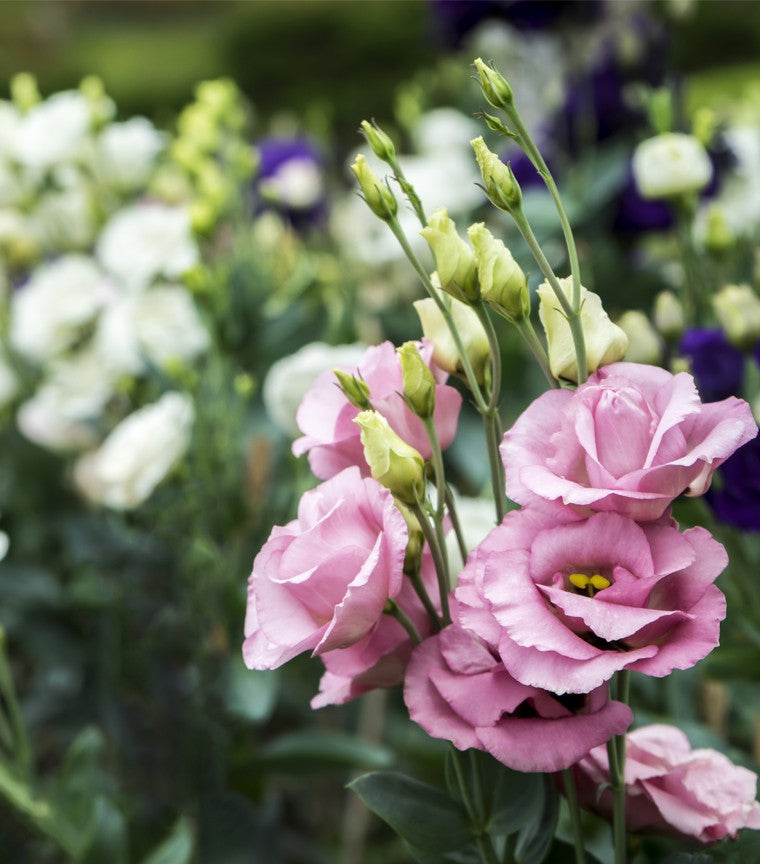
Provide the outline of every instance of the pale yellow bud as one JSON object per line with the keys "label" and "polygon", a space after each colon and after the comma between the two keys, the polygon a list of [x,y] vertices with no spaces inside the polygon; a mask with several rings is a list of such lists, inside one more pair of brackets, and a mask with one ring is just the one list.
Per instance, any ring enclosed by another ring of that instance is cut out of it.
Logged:
{"label": "pale yellow bud", "polygon": [[398,208],[396,199],[386,182],[381,181],[367,163],[363,155],[359,153],[350,168],[356,176],[367,204],[375,215],[387,222],[396,215]]}
{"label": "pale yellow bud", "polygon": [[420,232],[429,245],[434,256],[436,264],[436,270],[442,289],[461,302],[475,302],[479,296],[477,280],[477,271],[474,253],[469,244],[459,236],[454,222],[449,217],[446,209],[442,208],[435,211],[428,221],[428,225]]}
{"label": "pale yellow bud", "polygon": [[404,503],[414,504],[421,500],[424,493],[424,459],[418,451],[406,443],[390,426],[385,418],[375,411],[367,410],[358,414],[354,420],[360,427],[360,435],[365,457],[373,478],[387,488]]}
{"label": "pale yellow bud", "polygon": [[[599,296],[581,286],[581,304],[580,321],[585,340],[588,372],[592,372],[600,367],[623,359],[629,341],[622,329],[611,322],[603,307]],[[570,327],[557,297],[548,283],[544,282],[537,288],[540,301],[539,316],[546,333],[551,372],[555,377],[578,382],[577,360]],[[572,295],[572,279],[568,277],[559,280],[560,287],[569,301]]]}
{"label": "pale yellow bud", "polygon": [[395,158],[396,152],[392,139],[375,123],[365,120],[361,122],[361,129],[374,154],[383,161],[387,162]]}
{"label": "pale yellow bud", "polygon": [[662,291],[656,296],[654,304],[654,322],[657,329],[668,341],[674,341],[679,338],[685,326],[684,310],[680,301],[672,291]]}
{"label": "pale yellow bud", "polygon": [[427,419],[432,417],[435,409],[435,394],[436,382],[430,369],[423,359],[415,343],[410,340],[397,349],[401,364],[403,383],[403,394],[410,409],[420,418]]}
{"label": "pale yellow bud", "polygon": [[492,106],[503,109],[513,106],[513,96],[512,89],[502,75],[494,68],[486,64],[480,57],[473,62],[479,77],[482,91],[486,99]]}
{"label": "pale yellow bud", "polygon": [[751,346],[760,339],[760,300],[755,291],[748,285],[725,285],[712,299],[712,304],[717,318],[729,341],[742,348]]}
{"label": "pale yellow bud", "polygon": [[663,357],[663,347],[661,338],[645,314],[638,310],[629,310],[618,319],[617,324],[624,332],[628,338],[628,347],[623,358],[627,361],[655,365],[659,365]]}
{"label": "pale yellow bud", "polygon": [[366,410],[370,408],[370,395],[369,388],[365,381],[339,368],[334,368],[333,372],[342,391],[350,403],[361,410]]}
{"label": "pale yellow bud", "polygon": [[476,253],[481,298],[491,305],[497,312],[513,322],[518,322],[530,317],[530,299],[525,275],[501,240],[494,238],[483,223],[476,223],[468,228],[468,234]]}
{"label": "pale yellow bud", "polygon": [[522,202],[522,194],[518,183],[510,167],[502,162],[497,155],[488,149],[482,137],[478,137],[470,142],[475,153],[477,162],[483,179],[486,193],[493,204],[500,209],[510,211],[519,209]]}

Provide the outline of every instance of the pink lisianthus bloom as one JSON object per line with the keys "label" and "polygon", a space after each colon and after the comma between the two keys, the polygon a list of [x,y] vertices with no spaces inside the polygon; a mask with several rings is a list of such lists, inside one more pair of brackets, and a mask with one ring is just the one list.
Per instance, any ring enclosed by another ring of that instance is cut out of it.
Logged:
{"label": "pink lisianthus bloom", "polygon": [[297,518],[284,527],[276,526],[255,560],[249,581],[243,656],[248,668],[274,669],[305,650],[312,650],[315,655],[352,645],[370,633],[382,615],[386,599],[398,596],[402,586],[403,566],[408,533],[404,518],[395,506],[391,494],[372,478],[363,478],[355,466],[344,471],[301,496]]}
{"label": "pink lisianthus bloom", "polygon": [[[539,509],[511,511],[471,554],[459,580],[456,596],[463,604],[459,615],[462,625],[493,642],[508,672],[523,684],[560,693],[590,693],[624,667],[657,677],[694,665],[719,643],[719,623],[725,616],[725,595],[712,583],[728,563],[724,548],[704,528],[692,528],[681,534],[673,520],[639,524],[616,513],[599,513],[584,521]],[[484,608],[489,611],[488,633],[482,633]]]}
{"label": "pink lisianthus bloom", "polygon": [[[307,452],[311,469],[318,478],[327,479],[350,465],[358,465],[364,476],[370,475],[360,439],[360,427],[353,422],[359,411],[344,395],[333,372],[327,371],[318,377],[303,399],[296,416],[296,423],[305,434],[293,443],[292,450],[297,457]],[[422,421],[407,407],[401,395],[403,388],[401,363],[393,344],[389,341],[368,348],[357,367],[340,367],[347,372],[363,379],[369,389],[372,408],[383,416],[395,432],[426,459],[431,457],[431,446]],[[424,338],[417,346],[423,359],[431,369],[436,380],[434,422],[441,447],[448,448],[455,436],[462,397],[456,389],[445,384],[448,375],[432,362],[433,343]]]}
{"label": "pink lisianthus bloom", "polygon": [[746,402],[733,396],[719,402],[702,404],[692,377],[686,373],[673,374],[661,368],[636,363],[615,363],[600,369],[576,390],[551,390],[534,401],[505,435],[500,449],[506,472],[506,495],[521,505],[555,502],[555,507],[566,505],[584,516],[593,511],[617,512],[640,521],[658,519],[672,501],[682,493],[699,496],[708,489],[713,471],[737,449],[757,435],[757,425]]}
{"label": "pink lisianthus bloom", "polygon": [[[374,689],[394,686],[402,683],[405,671],[414,646],[408,633],[396,619],[384,614],[365,637],[349,647],[328,652],[321,657],[326,670],[320,681],[319,692],[312,700],[311,707],[315,709],[333,704],[342,704]],[[409,579],[405,578],[400,592],[395,599],[401,610],[408,615],[421,637],[425,639],[432,631],[432,623]],[[427,553],[423,559],[421,577],[428,594],[436,607],[440,606],[436,576],[431,557]]]}
{"label": "pink lisianthus bloom", "polygon": [[[632,721],[632,712],[624,703],[608,701],[605,686],[587,695],[561,698],[545,690],[520,684],[504,667],[494,645],[459,626],[455,603],[453,623],[415,648],[405,677],[404,696],[411,718],[432,736],[449,740],[460,750],[474,748],[487,751],[507,767],[526,772],[553,772],[569,767],[594,747],[625,731]],[[481,610],[481,615],[487,619],[489,614]]]}
{"label": "pink lisianthus bloom", "polygon": [[[634,730],[627,735],[625,768],[626,800],[626,825],[634,831],[647,829],[696,838],[705,844],[736,835],[741,828],[760,829],[760,804],[755,800],[758,775],[747,769],[736,765],[722,753],[711,749],[692,749],[685,733],[671,726],[658,724]],[[605,747],[595,747],[575,768],[581,805],[610,818],[612,811],[609,764]]]}

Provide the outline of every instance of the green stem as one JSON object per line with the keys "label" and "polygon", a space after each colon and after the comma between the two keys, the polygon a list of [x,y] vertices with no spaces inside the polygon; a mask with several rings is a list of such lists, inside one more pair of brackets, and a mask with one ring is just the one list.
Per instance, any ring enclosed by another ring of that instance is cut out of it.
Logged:
{"label": "green stem", "polygon": [[575,779],[572,768],[563,769],[564,790],[568,802],[574,843],[576,864],[585,864],[585,853],[582,828]]}
{"label": "green stem", "polygon": [[497,523],[501,524],[506,512],[506,499],[504,469],[499,450],[501,438],[498,431],[498,417],[492,414],[483,417],[488,452],[491,478]]}
{"label": "green stem", "polygon": [[451,623],[448,599],[449,586],[450,588],[448,569],[440,547],[436,533],[419,503],[410,506],[418,520],[432,555],[437,577],[441,606],[441,618],[444,627]]}
{"label": "green stem", "polygon": [[691,326],[699,326],[703,323],[704,313],[702,300],[703,290],[703,283],[698,255],[692,240],[692,230],[693,208],[688,201],[680,201],[675,203],[677,234],[684,271],[684,277],[681,288],[681,297],[686,320]]}
{"label": "green stem", "polygon": [[441,622],[437,611],[422,581],[420,573],[417,572],[413,574],[407,574],[417,595],[426,611],[433,627],[436,632],[441,630]]}
{"label": "green stem", "polygon": [[[615,864],[627,864],[626,804],[625,767],[626,750],[625,746],[626,738],[625,734],[616,736],[607,742],[607,750],[613,799],[613,838],[615,854]],[[627,704],[629,693],[629,682],[630,674],[628,670],[623,670],[617,674],[615,682],[615,699]]]}
{"label": "green stem", "polygon": [[[483,805],[481,780],[479,772],[473,775],[475,780],[475,802],[467,784],[462,766],[463,753],[452,746],[453,765],[464,806],[473,829],[473,834],[478,850],[481,864],[499,864],[492,840],[486,829],[485,820],[486,816]],[[471,765],[474,769],[474,760],[471,752]]]}
{"label": "green stem", "polygon": [[559,383],[553,375],[551,371],[548,356],[544,348],[537,335],[530,319],[527,318],[515,323],[515,326],[536,360],[551,388],[559,388]]}
{"label": "green stem", "polygon": [[15,753],[14,752],[16,767],[21,777],[25,779],[31,777],[33,760],[31,747],[24,720],[18,700],[11,670],[6,651],[5,635],[3,631],[0,635],[0,693],[6,705],[8,721],[13,734]]}
{"label": "green stem", "polygon": [[463,564],[466,561],[468,552],[462,531],[460,522],[453,494],[447,485],[445,490],[446,502],[446,506],[450,516]]}
{"label": "green stem", "polygon": [[505,845],[503,859],[503,864],[516,864],[516,853],[518,834],[517,833],[506,836]]}
{"label": "green stem", "polygon": [[483,302],[478,301],[473,308],[484,329],[488,340],[491,358],[491,369],[492,373],[490,397],[488,403],[488,410],[492,412],[497,410],[501,391],[501,351],[497,335],[491,318]]}
{"label": "green stem", "polygon": [[445,509],[445,491],[446,487],[442,453],[436,428],[432,417],[422,419],[431,447],[431,458],[435,477],[436,489],[436,521],[443,521]]}
{"label": "green stem", "polygon": [[391,617],[395,618],[409,635],[412,642],[416,645],[420,644],[422,640],[418,630],[411,619],[398,605],[395,600],[389,598],[386,602],[384,613]]}
{"label": "green stem", "polygon": [[475,836],[476,843],[482,864],[499,864],[498,858],[495,851],[490,835],[486,834],[479,834]]}
{"label": "green stem", "polygon": [[387,161],[404,193],[407,197],[418,219],[424,228],[427,224],[427,219],[420,199],[413,187],[404,174],[399,162],[395,156],[389,156]]}

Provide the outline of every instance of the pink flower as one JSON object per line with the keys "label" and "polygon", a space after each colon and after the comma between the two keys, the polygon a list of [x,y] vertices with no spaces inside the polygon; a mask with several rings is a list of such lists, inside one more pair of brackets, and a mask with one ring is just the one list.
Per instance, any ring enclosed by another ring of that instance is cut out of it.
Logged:
{"label": "pink flower", "polygon": [[500,449],[506,470],[506,490],[509,497],[522,505],[557,501],[586,516],[590,511],[614,511],[640,521],[657,519],[679,494],[700,495],[708,489],[713,470],[758,432],[747,402],[731,397],[720,402],[701,404],[692,376],[685,373],[674,375],[662,369],[642,364],[616,363],[600,369],[576,390],[552,390],[537,398],[505,435]]}
{"label": "pink flower", "polygon": [[584,697],[560,698],[544,690],[523,685],[512,677],[501,662],[494,646],[454,623],[416,647],[406,674],[404,696],[411,718],[433,737],[448,739],[460,750],[471,748],[486,750],[508,767],[525,772],[552,772],[566,768],[578,761],[592,747],[605,742],[616,734],[622,734],[632,721],[632,714],[627,705],[607,701],[606,688],[600,688]]}
{"label": "pink flower", "polygon": [[718,644],[720,622],[725,615],[725,597],[713,583],[728,562],[725,550],[701,527],[680,533],[672,520],[640,524],[618,514],[600,513],[584,520],[529,508],[509,513],[470,556],[459,578],[460,622],[496,646],[506,670],[524,685],[547,689],[555,693],[590,693],[624,667],[657,677],[694,665]]}
{"label": "pink flower", "polygon": [[[353,421],[360,411],[348,401],[339,387],[333,371],[327,371],[318,377],[304,398],[297,413],[296,420],[304,435],[293,443],[292,451],[297,457],[307,452],[312,471],[318,478],[327,479],[350,465],[359,466],[364,476],[370,475],[360,440],[360,429]],[[409,410],[402,398],[402,374],[400,361],[392,342],[368,348],[357,367],[341,367],[346,371],[362,378],[369,388],[372,408],[384,416],[395,432],[427,460],[431,454],[430,444],[421,420]],[[423,339],[418,345],[422,357],[430,367],[436,379],[434,422],[442,449],[448,447],[454,439],[462,397],[456,389],[445,384],[447,375],[432,362],[433,347],[431,341]]]}
{"label": "pink flower", "polygon": [[[651,829],[694,837],[706,844],[727,836],[734,837],[741,828],[760,829],[760,805],[755,801],[757,775],[748,769],[735,765],[723,754],[711,749],[692,749],[685,733],[669,725],[652,725],[635,730],[627,735],[625,770],[626,796],[626,822],[631,830]],[[609,785],[599,794],[599,787],[610,781],[606,748],[596,746],[577,766],[579,793],[583,805],[609,818],[612,811],[612,800]]]}
{"label": "pink flower", "polygon": [[[414,646],[408,634],[395,618],[383,614],[369,634],[350,647],[331,651],[321,656],[326,670],[320,682],[319,693],[312,699],[311,707],[315,709],[332,704],[342,704],[374,689],[394,686],[401,683]],[[395,599],[399,606],[411,619],[422,637],[427,636],[432,630],[432,624],[409,579],[404,579],[401,591]],[[422,579],[433,602],[438,607],[437,597],[438,587],[431,557],[427,554],[423,560]]]}
{"label": "pink flower", "polygon": [[352,467],[301,496],[297,518],[284,527],[276,526],[255,560],[249,582],[243,653],[248,668],[269,669],[279,666],[303,651],[311,650],[317,655],[356,643],[370,633],[383,612],[386,599],[400,594],[408,530],[404,518],[395,506],[391,494],[371,478],[362,478],[358,468]]}

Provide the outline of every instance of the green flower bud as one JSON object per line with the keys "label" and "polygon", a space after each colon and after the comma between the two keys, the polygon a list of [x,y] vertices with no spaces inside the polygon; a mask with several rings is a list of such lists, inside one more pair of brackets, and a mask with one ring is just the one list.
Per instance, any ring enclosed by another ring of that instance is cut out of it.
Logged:
{"label": "green flower bud", "polygon": [[725,285],[712,299],[712,305],[717,318],[729,341],[741,348],[749,347],[760,339],[760,299],[755,292],[749,285]]}
{"label": "green flower bud", "polygon": [[340,369],[336,368],[332,372],[338,380],[339,385],[342,391],[350,403],[355,407],[363,411],[371,408],[369,387],[364,380]]}
{"label": "green flower bud", "polygon": [[373,478],[387,488],[404,503],[414,504],[421,500],[424,493],[424,460],[420,453],[405,442],[390,426],[383,416],[372,410],[364,410],[354,420],[361,428],[360,436],[365,458],[369,466]]}
{"label": "green flower bud", "polygon": [[704,242],[707,249],[714,254],[718,254],[724,252],[734,246],[735,238],[726,220],[724,212],[721,207],[717,205],[713,205],[708,209],[706,233]]}
{"label": "green flower bud", "polygon": [[12,101],[21,112],[26,112],[41,101],[41,97],[35,76],[30,73],[22,72],[13,76],[10,83],[10,89]]}
{"label": "green flower bud", "polygon": [[627,361],[655,365],[659,365],[663,358],[663,347],[661,338],[645,314],[638,310],[629,310],[620,317],[617,324],[628,337],[628,347],[623,358]]}
{"label": "green flower bud", "polygon": [[420,233],[428,243],[436,260],[436,270],[442,289],[460,301],[470,303],[477,301],[479,294],[475,257],[470,245],[459,236],[454,222],[449,218],[445,207],[435,211],[428,221],[428,225]]}
{"label": "green flower bud", "polygon": [[415,576],[420,570],[424,545],[424,535],[417,517],[400,501],[396,498],[395,505],[406,521],[408,538],[403,568],[405,574]]}
{"label": "green flower bud", "polygon": [[374,154],[384,162],[391,162],[395,157],[396,153],[394,144],[390,137],[378,126],[375,123],[364,120],[361,124],[361,129]]}
{"label": "green flower bud", "polygon": [[473,62],[479,77],[482,91],[487,101],[494,107],[503,109],[513,107],[513,96],[512,89],[502,75],[494,68],[484,63],[480,57]]}
{"label": "green flower bud", "polygon": [[422,419],[432,418],[435,408],[435,392],[436,382],[430,369],[421,356],[416,344],[409,340],[397,349],[401,364],[403,381],[403,393],[406,403],[415,414]]}
{"label": "green flower bud", "polygon": [[389,221],[396,215],[398,208],[396,199],[388,184],[380,180],[367,163],[363,155],[359,153],[351,167],[356,176],[362,191],[364,199],[374,214],[384,221]]}
{"label": "green flower bud", "polygon": [[510,167],[506,165],[486,146],[482,137],[478,137],[470,142],[475,152],[476,158],[484,183],[486,193],[493,204],[497,207],[508,212],[520,209],[522,201],[522,194],[518,183]]}
{"label": "green flower bud", "polygon": [[661,291],[655,298],[653,315],[656,328],[668,341],[674,341],[679,338],[685,326],[684,310],[680,301],[672,291]]}
{"label": "green flower bud", "polygon": [[481,296],[496,311],[512,322],[518,322],[530,317],[530,299],[525,275],[501,240],[494,238],[483,223],[476,223],[468,228],[468,234],[476,253]]}

